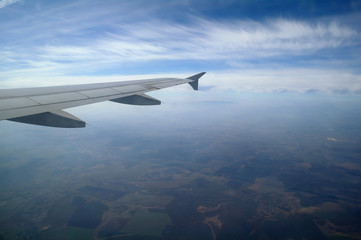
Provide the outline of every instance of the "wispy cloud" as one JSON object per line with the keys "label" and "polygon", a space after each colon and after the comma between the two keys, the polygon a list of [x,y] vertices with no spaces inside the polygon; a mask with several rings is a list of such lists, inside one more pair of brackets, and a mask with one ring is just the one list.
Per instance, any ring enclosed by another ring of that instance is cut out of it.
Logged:
{"label": "wispy cloud", "polygon": [[231,60],[288,55],[305,55],[320,50],[344,47],[358,43],[360,39],[358,32],[346,26],[343,26],[336,22],[332,22],[328,24],[312,24],[307,22],[276,19],[265,22],[244,21],[228,22],[215,22],[196,18],[192,25],[185,25],[165,23],[157,21],[118,25],[112,32],[108,32],[100,36],[96,36],[92,39],[81,39],[71,44],[63,42],[61,38],[54,43],[40,44],[33,43],[33,48],[27,50],[28,55],[20,54],[16,51],[24,50],[16,47],[8,47],[2,50],[2,56],[8,56],[4,60],[20,61],[27,62],[31,68],[34,59],[40,63],[52,61],[62,67],[68,65],[63,61],[69,61],[71,65],[86,62],[94,65],[100,62],[117,63],[126,61],[179,60]]}
{"label": "wispy cloud", "polygon": [[[328,91],[334,87],[345,87],[353,90],[360,89],[356,82],[360,80],[359,75],[344,69],[342,74],[338,74],[331,63],[339,59],[333,59],[313,60],[308,62],[309,68],[293,66],[287,66],[289,71],[271,71],[263,66],[281,59],[288,64],[295,59],[332,53],[335,57],[342,50],[355,47],[359,50],[360,34],[358,30],[337,20],[310,21],[281,18],[274,18],[260,21],[240,19],[217,20],[187,15],[184,22],[164,21],[148,12],[127,11],[128,5],[116,11],[110,7],[97,6],[90,10],[82,6],[82,1],[61,6],[61,12],[51,9],[34,12],[34,18],[27,15],[21,18],[3,23],[3,44],[0,44],[0,79],[21,82],[21,80],[30,76],[39,78],[62,76],[98,74],[107,69],[119,69],[119,66],[130,65],[137,68],[156,62],[168,69],[169,62],[196,62],[208,66],[220,64],[230,72],[238,73],[229,75],[232,81],[224,80],[223,85],[237,89],[240,85],[245,86],[243,80],[252,78],[247,89],[279,89],[283,87],[289,89],[298,89],[304,91],[308,89],[320,89]],[[321,80],[315,81],[314,73],[319,77],[337,76],[336,85],[332,86]],[[259,70],[277,80],[253,75],[252,71],[259,72]],[[246,67],[245,62],[263,62],[262,68],[256,65]],[[212,70],[224,78],[224,71],[219,67]],[[277,79],[277,72],[285,74]],[[344,61],[344,52],[338,57]],[[242,77],[238,76],[241,67],[243,73]],[[351,52],[352,57],[357,58],[356,54]],[[308,79],[303,79],[293,76],[302,76]],[[347,74],[346,82],[343,74]],[[329,70],[324,64],[330,65]],[[34,24],[29,24],[30,19]]]}
{"label": "wispy cloud", "polygon": [[23,0],[1,0],[0,3],[0,8],[3,8],[9,5],[13,4],[17,2],[21,2]]}
{"label": "wispy cloud", "polygon": [[258,56],[269,56],[289,54],[306,54],[310,52],[330,48],[336,48],[343,47],[357,43],[360,37],[356,31],[346,26],[343,26],[336,22],[332,22],[328,24],[312,24],[307,22],[282,19],[275,19],[264,22],[245,21],[227,22],[216,22],[195,18],[192,25],[185,25],[165,23],[157,21],[149,22],[141,22],[130,24],[124,24],[117,26],[116,33],[109,33],[92,41],[82,42],[77,46],[62,45],[48,46],[38,50],[46,53],[45,57],[67,57],[77,59],[77,53],[94,53],[90,57],[100,56],[105,58],[118,57],[125,58],[129,61],[164,59],[229,59],[248,58]]}

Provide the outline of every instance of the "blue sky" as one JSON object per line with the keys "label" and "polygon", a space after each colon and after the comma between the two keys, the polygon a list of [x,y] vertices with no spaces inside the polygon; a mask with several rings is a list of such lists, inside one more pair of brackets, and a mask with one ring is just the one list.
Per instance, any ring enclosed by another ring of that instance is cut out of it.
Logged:
{"label": "blue sky", "polygon": [[361,41],[359,21],[361,22],[361,1],[293,1],[289,0],[263,1],[203,1],[107,1],[53,1],[1,0],[0,7],[0,88],[40,86],[80,83],[100,82],[168,76],[183,77],[203,71],[209,72],[202,82],[203,89],[211,91],[262,92],[283,92],[306,93],[312,92],[361,94]]}

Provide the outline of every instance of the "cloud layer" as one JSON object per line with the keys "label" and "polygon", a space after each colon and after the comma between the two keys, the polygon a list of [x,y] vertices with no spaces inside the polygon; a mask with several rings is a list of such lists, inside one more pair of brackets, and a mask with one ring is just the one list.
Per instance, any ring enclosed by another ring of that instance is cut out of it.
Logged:
{"label": "cloud layer", "polygon": [[[5,36],[0,47],[1,78],[4,86],[12,86],[9,82],[26,78],[42,79],[47,77],[96,74],[101,76],[103,71],[123,75],[127,73],[120,71],[118,66],[136,68],[156,64],[174,72],[178,63],[182,66],[187,65],[212,66],[212,69],[200,69],[221,74],[228,72],[234,79],[229,86],[237,89],[245,84],[237,73],[247,73],[249,78],[254,78],[254,71],[269,75],[251,82],[255,85],[248,88],[258,90],[287,88],[298,89],[317,89],[323,91],[336,87],[345,88],[352,92],[360,89],[358,82],[361,76],[351,69],[334,70],[341,58],[346,59],[342,64],[360,59],[351,49],[360,47],[360,35],[358,30],[335,19],[311,21],[281,18],[274,18],[261,21],[242,19],[215,20],[193,15],[185,16],[187,21],[164,21],[149,13],[132,12],[134,17],[126,11],[129,6],[123,6],[121,15],[108,6],[103,6],[97,11],[87,11],[80,1],[71,4],[38,10],[34,10],[34,17],[26,15],[18,19],[12,19],[3,23]],[[341,77],[333,80],[333,86],[324,78],[328,76]],[[292,75],[284,75],[275,79],[275,72]],[[308,79],[294,78],[293,72]],[[292,66],[293,60],[295,65],[301,62],[306,66]],[[273,73],[268,66],[277,67]],[[324,64],[331,66],[329,70]],[[82,14],[75,14],[78,10]]]}

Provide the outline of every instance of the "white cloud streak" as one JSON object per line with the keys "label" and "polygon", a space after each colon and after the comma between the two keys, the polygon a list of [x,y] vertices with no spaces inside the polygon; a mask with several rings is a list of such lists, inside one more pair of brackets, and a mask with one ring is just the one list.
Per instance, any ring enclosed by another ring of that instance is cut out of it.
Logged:
{"label": "white cloud streak", "polygon": [[23,0],[1,0],[0,3],[0,8],[3,8],[9,5],[13,4],[17,2],[21,2]]}
{"label": "white cloud streak", "polygon": [[84,62],[96,64],[98,62],[116,63],[134,61],[171,60],[231,60],[290,55],[304,55],[318,50],[343,47],[355,44],[359,39],[359,33],[347,26],[342,26],[335,21],[328,24],[311,24],[306,22],[281,19],[270,20],[264,23],[251,21],[221,22],[215,22],[199,19],[194,19],[194,25],[190,26],[169,24],[157,21],[118,25],[115,32],[89,39],[79,41],[73,44],[58,43],[54,44],[37,45],[32,49],[28,50],[29,55],[18,54],[14,47],[6,50],[1,49],[3,61],[23,61],[34,60],[34,56],[39,63],[53,61],[64,67],[63,61],[68,61],[75,65]]}
{"label": "white cloud streak", "polygon": [[289,54],[294,55],[302,55],[314,51],[330,48],[336,48],[351,45],[360,37],[356,31],[335,22],[327,24],[311,24],[306,22],[281,19],[271,20],[265,23],[249,21],[243,21],[220,23],[200,19],[196,19],[193,26],[176,25],[154,21],[150,23],[140,23],[118,26],[119,33],[109,33],[105,36],[76,46],[66,45],[58,45],[39,47],[38,51],[42,53],[42,59],[76,59],[103,59],[107,60],[124,59],[128,61],[151,60],[217,60],[244,59],[258,57],[265,57]]}
{"label": "white cloud streak", "polygon": [[[131,18],[129,14],[120,14],[122,18],[117,17],[120,13],[106,10],[88,13],[61,15],[53,9],[42,13],[29,25],[29,16],[25,17],[16,22],[3,23],[4,33],[8,33],[8,38],[4,37],[3,45],[0,42],[0,77],[3,81],[3,86],[14,86],[9,82],[26,83],[30,79],[37,79],[37,85],[42,85],[42,79],[49,78],[61,80],[56,76],[77,75],[91,71],[92,73],[124,64],[144,64],[163,61],[166,68],[168,61],[195,61],[209,63],[222,62],[235,73],[227,74],[219,70],[216,77],[222,79],[222,86],[234,89],[276,91],[281,88],[303,91],[314,89],[326,91],[342,87],[355,91],[361,89],[358,83],[360,76],[347,70],[339,71],[324,68],[320,69],[293,68],[282,71],[263,68],[257,69],[238,70],[244,61],[272,61],[275,57],[287,59],[294,57],[310,56],[321,51],[333,51],[359,45],[360,35],[358,31],[335,20],[319,22],[313,22],[280,18],[263,21],[241,20],[216,21],[187,15],[189,21],[185,24],[163,21],[156,18]],[[66,12],[79,6],[74,4],[70,6],[63,6],[62,11]],[[326,83],[325,79],[335,79]],[[145,17],[148,13],[142,13]]]}

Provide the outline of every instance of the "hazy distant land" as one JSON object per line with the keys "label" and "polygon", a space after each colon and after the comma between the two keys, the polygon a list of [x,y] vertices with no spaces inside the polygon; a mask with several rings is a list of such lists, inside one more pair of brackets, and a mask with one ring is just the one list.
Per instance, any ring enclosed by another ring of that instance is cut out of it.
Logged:
{"label": "hazy distant land", "polygon": [[[279,103],[291,97],[275,100],[270,95],[269,99],[280,105],[278,109],[256,108],[246,105],[225,103],[225,107],[233,110],[234,116],[226,121],[217,120],[217,116],[211,114],[213,107],[202,103],[196,107],[207,107],[208,116],[192,114],[193,125],[187,117],[181,118],[178,113],[170,113],[171,122],[161,120],[150,128],[143,127],[142,119],[133,124],[133,119],[147,113],[139,112],[113,125],[114,131],[106,130],[106,126],[88,129],[82,133],[64,133],[59,131],[52,137],[55,141],[47,143],[35,135],[55,134],[51,130],[21,126],[29,138],[34,135],[33,142],[15,145],[10,138],[1,144],[1,167],[0,232],[3,239],[227,239],[358,239],[361,234],[361,182],[360,147],[361,125],[360,116],[352,113],[360,110],[358,105],[348,102],[349,109],[344,109],[342,103],[338,107],[324,108],[326,99],[319,99],[313,110],[304,115],[304,110],[311,106],[309,102],[301,98],[294,105],[286,106]],[[181,115],[190,116],[191,107],[185,107]],[[11,130],[5,130],[11,137]]]}

